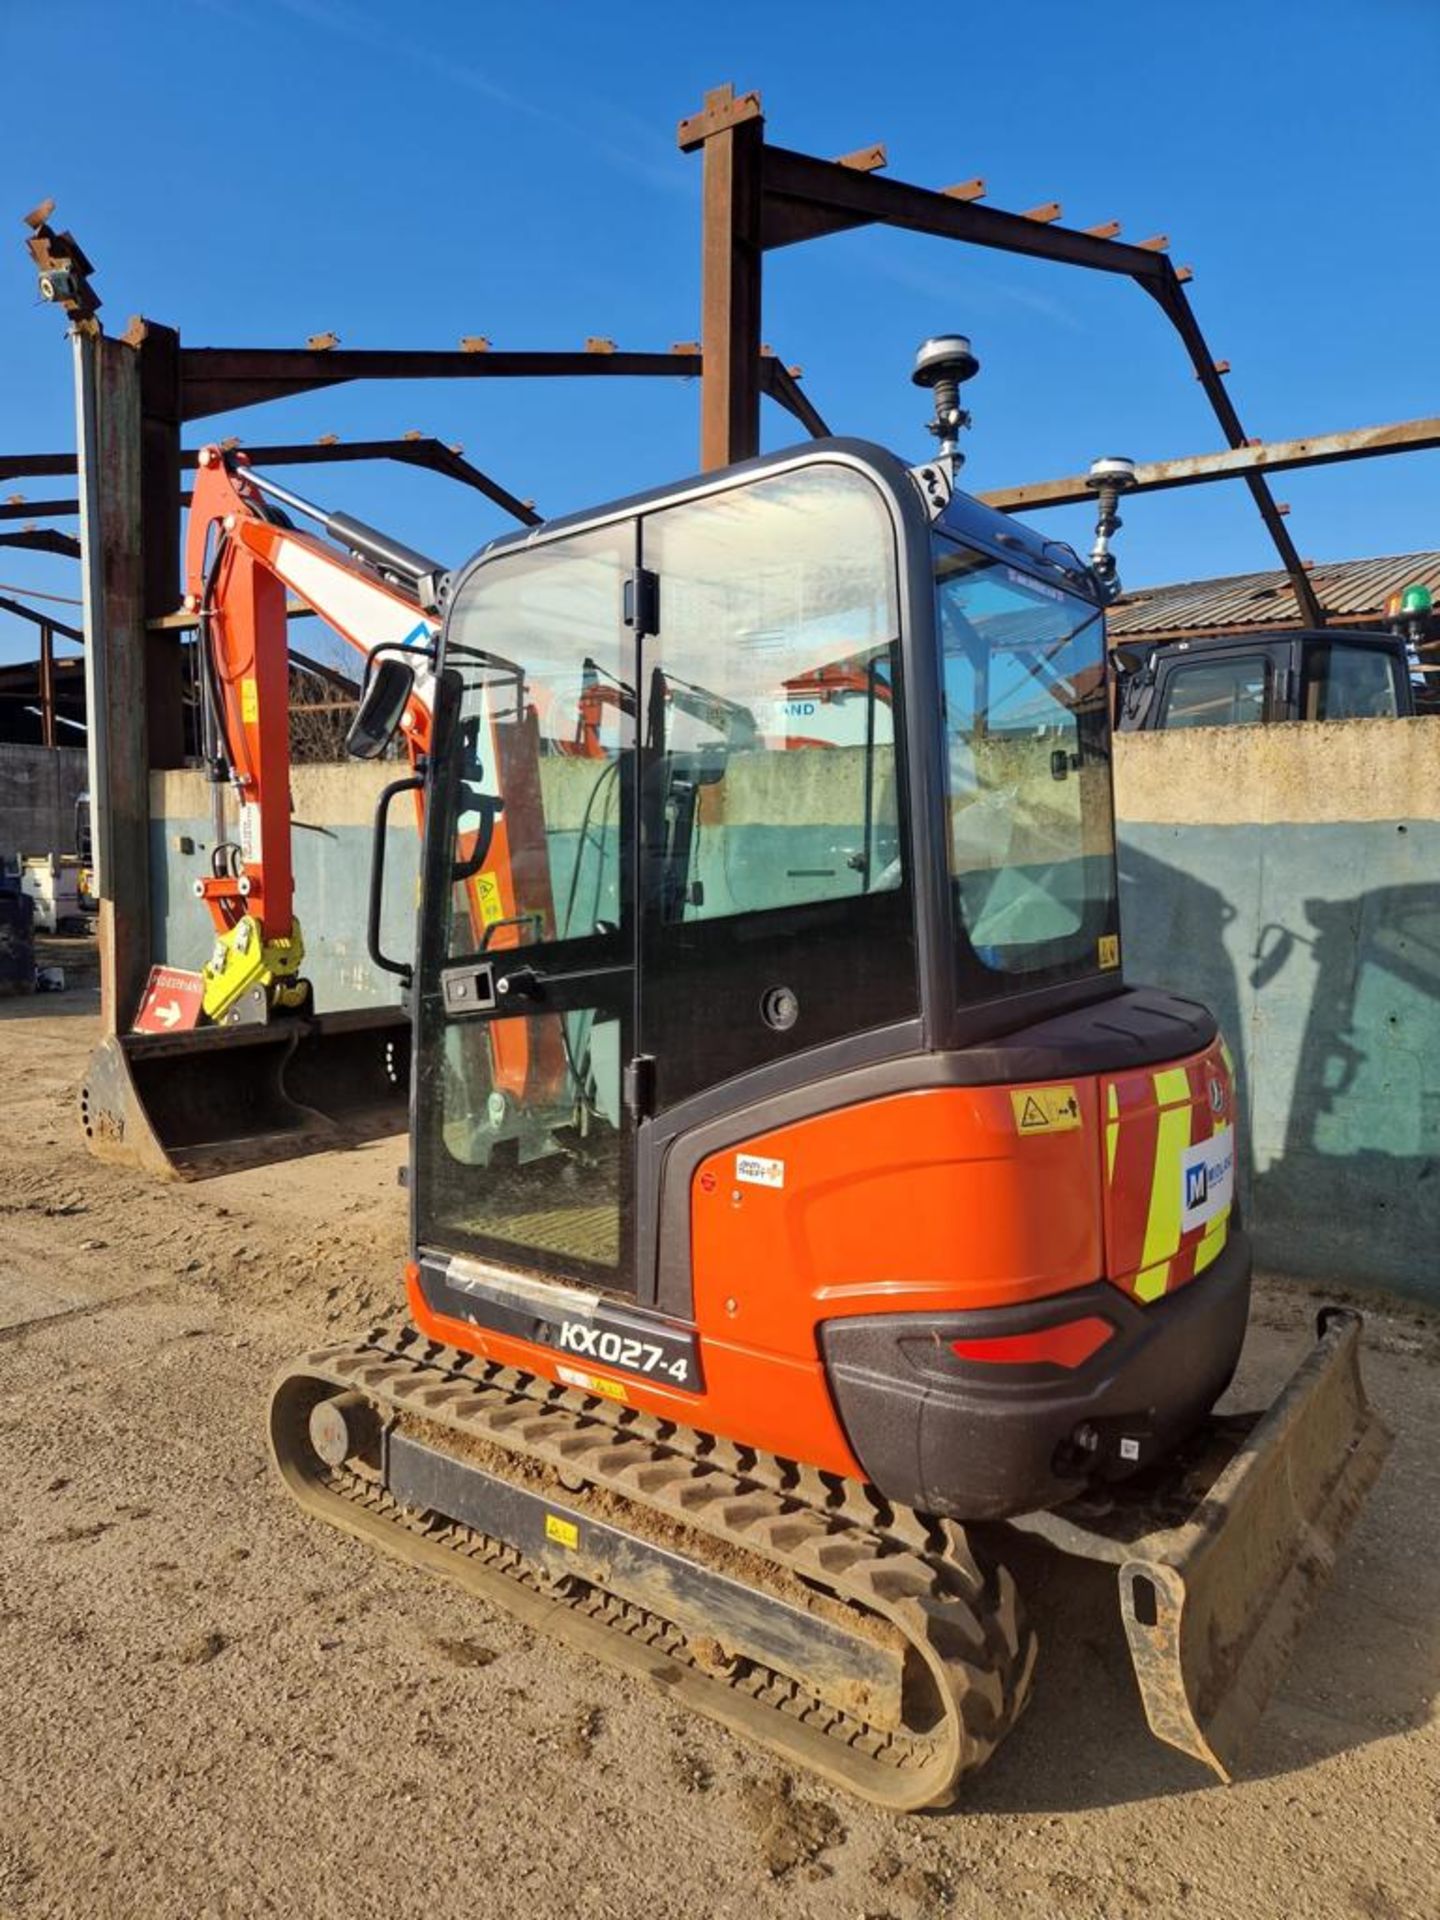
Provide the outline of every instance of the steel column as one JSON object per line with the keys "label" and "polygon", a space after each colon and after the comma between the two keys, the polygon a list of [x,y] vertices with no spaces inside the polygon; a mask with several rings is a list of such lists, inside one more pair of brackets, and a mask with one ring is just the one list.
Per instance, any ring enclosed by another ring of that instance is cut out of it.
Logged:
{"label": "steel column", "polygon": [[41,716],[42,746],[53,749],[57,744],[56,727],[54,656],[54,630],[47,620],[39,626],[39,689]]}
{"label": "steel column", "polygon": [[73,332],[82,541],[88,767],[99,918],[102,1026],[107,1036],[128,1028],[139,1004],[151,959],[145,597],[141,534],[141,380],[136,349],[80,323]]}
{"label": "steel column", "polygon": [[[180,343],[177,330],[138,318],[127,329],[126,340],[138,353],[141,406],[141,519],[145,614],[150,620],[175,611],[181,595],[180,522],[176,504],[180,489],[181,443]],[[146,711],[151,768],[176,768],[184,764],[185,748],[182,653],[177,637],[151,631],[146,640]]]}
{"label": "steel column", "polygon": [[679,140],[683,151],[703,146],[702,362],[700,465],[711,470],[759,452],[759,429],[762,274],[761,214],[764,131],[757,95],[737,99],[729,86],[707,93],[703,113],[681,124]]}

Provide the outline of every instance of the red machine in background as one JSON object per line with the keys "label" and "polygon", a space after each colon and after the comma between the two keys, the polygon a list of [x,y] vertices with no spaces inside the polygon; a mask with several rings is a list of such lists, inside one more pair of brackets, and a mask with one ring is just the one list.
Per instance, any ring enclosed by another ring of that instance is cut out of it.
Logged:
{"label": "red machine in background", "polygon": [[[213,791],[210,871],[194,882],[212,922],[213,952],[191,979],[202,983],[181,1020],[155,1020],[154,993],[144,995],[135,1032],[110,1037],[95,1051],[82,1092],[82,1124],[92,1152],[158,1173],[190,1177],[398,1131],[404,1126],[410,1047],[408,1017],[401,1006],[381,1002],[318,1015],[301,970],[305,948],[296,908],[292,840],[288,616],[297,602],[356,650],[367,666],[402,653],[416,668],[398,724],[413,768],[428,749],[443,566],[349,515],[327,512],[250,470],[243,454],[210,446],[199,455],[186,544],[186,609],[196,615],[201,750]],[[223,802],[226,784],[236,795],[233,825]],[[182,971],[166,966],[168,999]],[[313,520],[318,532],[300,531],[292,515]]]}
{"label": "red machine in background", "polygon": [[[291,832],[287,595],[292,595],[369,661],[386,650],[431,647],[439,631],[437,591],[444,568],[346,516],[328,515],[249,471],[242,456],[211,446],[201,451],[186,544],[186,607],[197,615],[205,759],[213,782],[231,782],[238,801],[238,839],[216,838],[210,875],[195,884],[215,923],[215,949],[205,968],[204,1014],[212,1022],[234,1024],[304,1007],[310,997],[300,972],[305,943],[295,911]],[[431,682],[422,673],[400,723],[413,765],[429,746]],[[313,516],[351,549],[349,554],[297,529],[273,501]]]}

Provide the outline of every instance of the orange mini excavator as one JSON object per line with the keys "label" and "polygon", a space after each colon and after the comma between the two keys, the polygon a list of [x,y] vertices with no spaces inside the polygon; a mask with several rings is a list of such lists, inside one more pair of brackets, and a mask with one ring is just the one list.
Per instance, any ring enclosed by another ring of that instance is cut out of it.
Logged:
{"label": "orange mini excavator", "polygon": [[[1103,628],[1113,571],[1103,534],[1090,564],[955,490],[953,447],[914,469],[869,443],[831,438],[493,542],[441,588],[443,632],[374,672],[356,735],[374,749],[422,684],[431,696],[417,961],[401,962],[414,1028],[409,1324],[304,1357],[277,1384],[270,1433],[279,1470],[303,1508],[640,1674],[786,1756],[892,1808],[939,1804],[995,1749],[1027,1703],[1036,1648],[1005,1554],[1013,1528],[1114,1566],[1136,1672],[1156,1733],[1228,1773],[1387,1447],[1359,1384],[1357,1316],[1327,1309],[1316,1345],[1265,1413],[1216,1419],[1246,1331],[1251,1257],[1237,1207],[1235,1086],[1229,1051],[1205,1008],[1122,977]],[[921,352],[942,430],[973,358],[951,337]],[[847,707],[843,726],[795,710],[827,693]],[[510,1071],[509,1035],[545,1070]]]}

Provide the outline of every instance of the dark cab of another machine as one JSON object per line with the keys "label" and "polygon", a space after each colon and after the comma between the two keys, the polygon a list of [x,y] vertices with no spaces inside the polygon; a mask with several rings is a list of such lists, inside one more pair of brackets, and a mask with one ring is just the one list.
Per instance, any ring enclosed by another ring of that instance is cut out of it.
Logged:
{"label": "dark cab of another machine", "polygon": [[1298,631],[1153,643],[1120,641],[1112,651],[1116,677],[1116,727],[1122,731],[1275,724],[1279,722],[1408,717],[1416,711],[1405,641],[1390,635],[1336,629]]}

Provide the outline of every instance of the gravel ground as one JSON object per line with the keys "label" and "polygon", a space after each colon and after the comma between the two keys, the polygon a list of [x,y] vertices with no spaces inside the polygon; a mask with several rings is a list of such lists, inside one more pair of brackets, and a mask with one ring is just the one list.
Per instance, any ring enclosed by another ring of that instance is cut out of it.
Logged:
{"label": "gravel ground", "polygon": [[[1022,1568],[1043,1642],[1034,1708],[956,1813],[896,1818],[849,1801],[629,1681],[299,1515],[268,1469],[261,1425],[268,1381],[286,1357],[394,1308],[404,1250],[399,1141],[187,1187],[154,1185],[85,1157],[72,1118],[73,1089],[96,1030],[93,994],[0,1004],[6,1095],[0,1225],[0,1917],[423,1916],[823,1916],[823,1920],[911,1920],[915,1916],[1329,1916],[1429,1920],[1440,1910],[1440,1738],[1432,1706],[1439,1682],[1440,1321],[1398,1301],[1370,1309],[1366,1380],[1398,1437],[1395,1451],[1234,1786],[1224,1788],[1145,1732],[1106,1574],[1028,1547]],[[1244,1370],[1249,1385],[1272,1388],[1303,1351],[1315,1296],[1273,1283],[1261,1288]]]}

